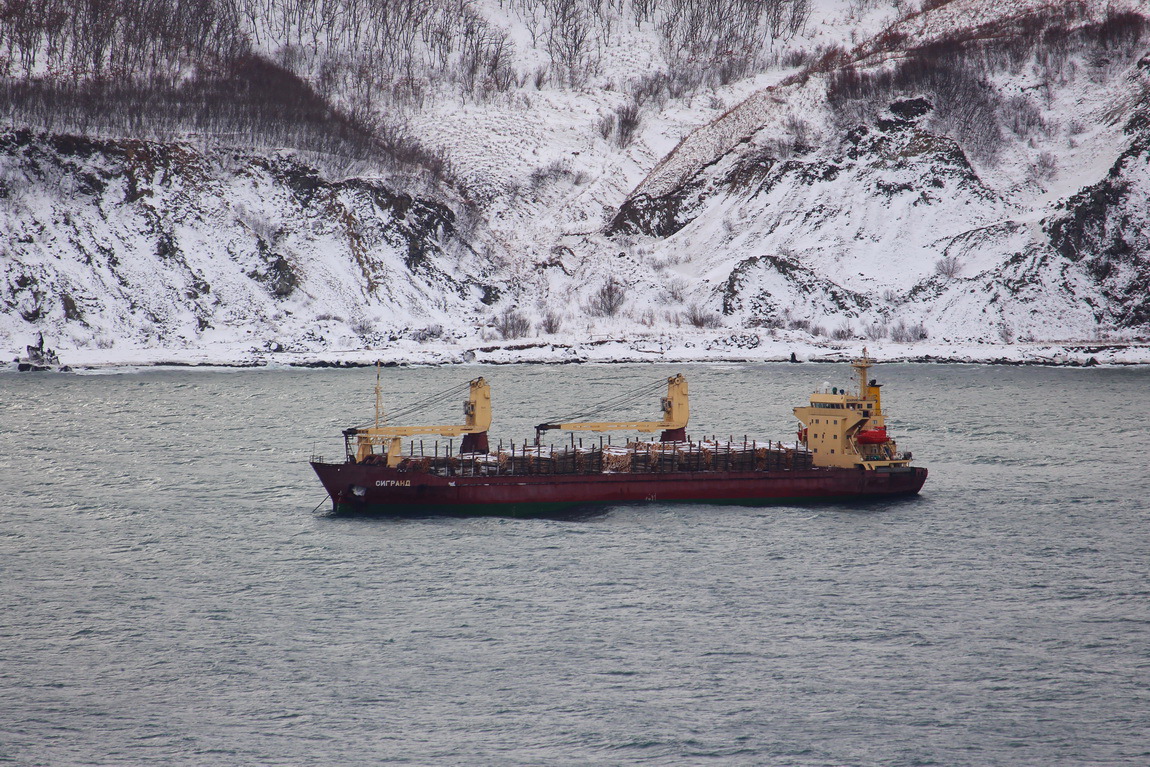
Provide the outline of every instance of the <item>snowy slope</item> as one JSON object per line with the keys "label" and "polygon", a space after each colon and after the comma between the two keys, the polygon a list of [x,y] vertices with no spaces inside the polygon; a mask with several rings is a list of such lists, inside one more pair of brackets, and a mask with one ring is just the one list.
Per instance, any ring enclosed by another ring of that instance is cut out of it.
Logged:
{"label": "snowy slope", "polygon": [[[407,104],[396,119],[449,168],[449,183],[327,176],[291,152],[191,148],[189,143],[5,133],[0,138],[0,348],[13,355],[40,332],[68,359],[140,361],[151,359],[225,360],[389,357],[411,361],[784,358],[868,344],[885,358],[1052,359],[1069,345],[1095,356],[1098,343],[1150,337],[1147,113],[1150,71],[1144,1],[951,0],[924,11],[910,3],[821,0],[795,36],[770,42],[746,76],[687,87],[676,78],[652,22],[620,24],[601,36],[595,65],[578,85],[543,75],[543,38],[521,15],[528,3],[474,2],[467,10],[513,43],[510,61],[518,83],[509,90],[481,96],[431,82],[418,105]],[[266,29],[258,36],[264,53],[318,83],[322,53],[275,48]],[[613,284],[622,292],[618,310],[602,311],[602,290]],[[528,321],[526,338],[500,325],[510,312]],[[622,138],[617,120],[634,106],[634,132]]]}
{"label": "snowy slope", "polygon": [[[1113,332],[1147,334],[1143,300],[1149,240],[1140,224],[1146,196],[1142,131],[1125,128],[1146,106],[1147,74],[1141,48],[1094,50],[1075,59],[1051,82],[1049,67],[1040,67],[1041,48],[979,74],[992,81],[985,88],[1007,118],[1023,114],[1026,124],[997,128],[990,153],[970,131],[955,130],[953,115],[938,116],[948,105],[937,91],[890,88],[853,113],[829,101],[835,79],[847,71],[880,77],[893,57],[907,61],[906,48],[947,39],[976,39],[1027,23],[1074,30],[1107,23],[1106,8],[1038,3],[1003,4],[955,1],[896,25],[856,53],[759,92],[685,140],[637,186],[612,223],[610,232],[646,238],[646,246],[674,261],[691,261],[690,276],[707,276],[711,287],[710,304],[742,324],[803,322],[846,331],[850,337],[884,337],[896,322],[923,328],[929,336],[949,340],[1080,339]],[[1050,236],[1056,211],[1069,209],[1076,219],[1101,201],[1110,207],[1100,225],[1073,240],[1089,249],[1122,227],[1130,228],[1114,262],[1114,275],[1091,265],[1090,257]],[[893,38],[902,46],[899,56],[888,48]]]}
{"label": "snowy slope", "polygon": [[201,153],[179,146],[37,137],[23,132],[0,138],[0,170],[4,192],[0,215],[5,236],[5,258],[0,267],[0,302],[4,308],[0,336],[15,349],[32,330],[42,330],[59,348],[195,348],[216,343],[287,349],[362,347],[407,333],[468,324],[497,290],[493,267],[458,234],[455,214],[445,202],[415,198],[362,178],[332,183],[290,158]]}

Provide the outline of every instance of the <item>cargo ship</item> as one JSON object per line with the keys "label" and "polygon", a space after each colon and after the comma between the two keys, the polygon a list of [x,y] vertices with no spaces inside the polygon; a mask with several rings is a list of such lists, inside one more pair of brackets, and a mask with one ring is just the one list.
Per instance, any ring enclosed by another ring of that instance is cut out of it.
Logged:
{"label": "cargo ship", "polygon": [[[605,505],[659,502],[758,505],[799,502],[886,498],[918,494],[928,476],[926,468],[911,465],[911,452],[901,451],[888,432],[881,399],[881,385],[868,376],[873,360],[864,355],[851,363],[859,381],[852,391],[824,385],[810,396],[808,405],[793,409],[800,426],[794,442],[724,439],[688,439],[686,432],[690,412],[687,380],[680,374],[667,379],[661,419],[650,421],[559,421],[539,424],[534,440],[491,447],[487,434],[492,420],[491,388],[482,376],[468,382],[462,425],[397,426],[383,423],[377,370],[375,424],[344,429],[345,460],[333,464],[314,457],[311,464],[329,495],[335,513],[546,516]],[[585,441],[575,434],[617,432],[660,433],[658,439],[613,443],[610,437]],[[551,430],[569,432],[567,444],[543,445],[542,436]],[[426,445],[420,436],[449,437],[447,444]]]}

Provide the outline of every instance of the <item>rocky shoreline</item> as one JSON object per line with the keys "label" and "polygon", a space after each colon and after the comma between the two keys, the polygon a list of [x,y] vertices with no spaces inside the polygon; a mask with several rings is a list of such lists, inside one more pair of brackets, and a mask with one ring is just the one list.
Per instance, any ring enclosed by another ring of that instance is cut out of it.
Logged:
{"label": "rocky shoreline", "polygon": [[411,343],[379,348],[269,352],[250,348],[91,350],[60,351],[61,363],[75,371],[114,370],[124,368],[361,368],[381,364],[386,367],[458,365],[659,363],[670,364],[845,363],[867,346],[871,356],[881,363],[966,364],[1021,366],[1097,367],[1150,365],[1150,342],[1095,342],[1064,344],[1047,343],[1004,345],[899,344],[854,342],[820,346],[770,339],[747,343],[745,337],[734,337],[670,341],[599,339],[583,343],[511,343],[476,346]]}

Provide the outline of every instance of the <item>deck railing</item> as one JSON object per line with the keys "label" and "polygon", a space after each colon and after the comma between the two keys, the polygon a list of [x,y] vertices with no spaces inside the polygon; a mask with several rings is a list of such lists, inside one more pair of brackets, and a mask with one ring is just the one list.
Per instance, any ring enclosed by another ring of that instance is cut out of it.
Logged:
{"label": "deck railing", "polygon": [[[808,469],[812,467],[812,456],[804,447],[773,442],[710,441],[681,443],[633,442],[622,444],[603,443],[586,447],[576,444],[557,447],[525,444],[501,444],[491,453],[456,454],[454,440],[445,445],[437,441],[412,440],[398,467],[400,472],[427,473],[439,476],[514,476],[707,472],[775,472]],[[374,464],[384,460],[381,454],[367,459]]]}

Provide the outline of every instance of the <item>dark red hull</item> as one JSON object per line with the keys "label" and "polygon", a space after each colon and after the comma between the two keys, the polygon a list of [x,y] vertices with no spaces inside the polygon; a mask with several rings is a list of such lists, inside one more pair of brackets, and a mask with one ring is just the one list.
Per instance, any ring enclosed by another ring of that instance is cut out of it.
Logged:
{"label": "dark red hull", "polygon": [[784,471],[619,473],[476,476],[443,476],[419,472],[403,472],[381,466],[350,463],[334,464],[312,462],[312,466],[332,499],[335,511],[385,514],[438,513],[469,515],[537,516],[597,505],[639,502],[687,502],[755,505],[808,500],[847,500],[912,495],[918,493],[928,476],[925,467],[898,468],[888,471],[865,471],[861,469],[823,468]]}

